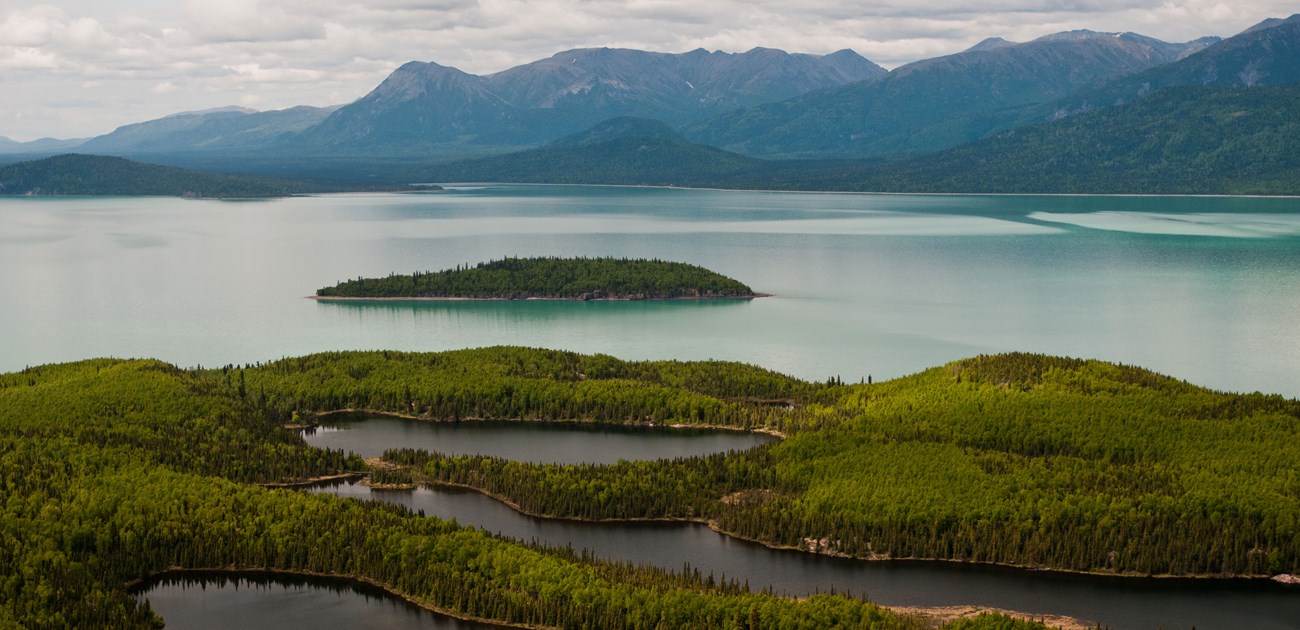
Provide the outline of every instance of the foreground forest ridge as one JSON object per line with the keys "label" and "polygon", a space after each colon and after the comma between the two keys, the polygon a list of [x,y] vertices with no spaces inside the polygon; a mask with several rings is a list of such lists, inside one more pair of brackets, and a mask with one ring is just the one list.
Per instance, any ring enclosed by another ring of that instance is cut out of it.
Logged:
{"label": "foreground forest ridge", "polygon": [[[1219,394],[1134,367],[1016,353],[973,358],[880,384],[809,383],[751,366],[717,362],[625,362],[607,356],[518,348],[492,348],[430,354],[387,352],[327,353],[251,366],[185,370],[152,360],[90,360],[0,375],[0,470],[5,500],[0,517],[0,560],[10,578],[0,584],[0,627],[149,627],[159,620],[127,594],[126,583],[172,568],[267,569],[352,576],[446,613],[519,625],[554,627],[807,627],[922,628],[929,622],[839,594],[796,599],[746,592],[739,586],[509,542],[393,506],[258,486],[364,469],[360,459],[309,447],[283,425],[339,409],[367,409],[440,420],[483,419],[572,420],[622,424],[659,423],[770,429],[786,435],[782,442],[739,453],[692,459],[585,467],[532,465],[395,450],[387,458],[420,468],[403,473],[481,488],[537,513],[585,518],[694,517],[768,544],[857,557],[938,558],[1124,574],[1265,576],[1300,571],[1300,402],[1276,396]],[[989,615],[953,623],[954,628],[1028,628],[1040,625]]]}

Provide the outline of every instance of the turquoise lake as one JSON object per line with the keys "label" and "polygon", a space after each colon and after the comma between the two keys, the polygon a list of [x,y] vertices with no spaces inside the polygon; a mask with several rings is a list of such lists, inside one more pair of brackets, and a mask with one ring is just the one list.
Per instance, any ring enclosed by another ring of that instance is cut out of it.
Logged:
{"label": "turquoise lake", "polygon": [[[811,379],[891,378],[975,354],[1017,350],[1097,358],[1135,364],[1218,389],[1300,395],[1300,200],[1247,198],[962,196],[801,194],[605,187],[473,185],[436,193],[339,195],[242,202],[141,198],[0,199],[0,370],[97,356],[156,357],[185,366],[253,362],[325,350],[378,348],[428,351],[509,343],[602,353],[625,358],[729,359],[748,362]],[[502,257],[538,255],[655,257],[701,264],[776,296],[747,301],[574,303],[316,303],[303,297],[345,278],[438,269]]]}

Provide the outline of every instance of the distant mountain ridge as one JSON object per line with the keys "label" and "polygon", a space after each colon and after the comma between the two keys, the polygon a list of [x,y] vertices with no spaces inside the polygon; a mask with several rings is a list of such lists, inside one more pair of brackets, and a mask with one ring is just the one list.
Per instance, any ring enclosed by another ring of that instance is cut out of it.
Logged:
{"label": "distant mountain ridge", "polygon": [[741,106],[782,100],[812,90],[882,76],[886,71],[849,50],[818,56],[758,48],[742,53],[709,52],[702,49],[678,54],[622,49],[594,48],[571,50],[487,76],[474,75],[434,63],[411,62],[402,66],[369,94],[331,114],[324,122],[295,138],[295,145],[306,149],[355,151],[364,154],[381,152],[416,153],[432,144],[458,142],[477,144],[524,145],[543,143],[620,115],[655,118],[680,126]]}
{"label": "distant mountain ridge", "polygon": [[1132,102],[1154,91],[1170,87],[1190,86],[1235,87],[1260,87],[1284,85],[1300,82],[1300,13],[1284,20],[1267,20],[1238,34],[1169,63],[1111,81],[1095,90],[1084,91],[1062,100],[1050,115],[1054,118]]}
{"label": "distant mountain ridge", "polygon": [[1300,194],[1300,90],[1300,84],[1277,87],[1238,89],[1191,86],[1165,89],[1125,106],[1103,109],[1054,122],[1009,130],[978,142],[912,158],[838,161],[770,160],[748,157],[687,141],[661,123],[639,119],[616,119],[539,149],[446,165],[421,174],[435,181],[478,181],[669,185],[706,187],[889,192],[1240,194]]}
{"label": "distant mountain ridge", "polygon": [[[31,144],[0,140],[0,153],[10,156],[78,150],[216,170],[256,170],[284,176],[311,176],[361,182],[392,181],[396,173],[438,173],[575,182],[598,174],[602,182],[693,183],[741,173],[764,173],[768,179],[749,182],[754,187],[806,187],[819,167],[856,168],[864,158],[882,164],[913,164],[912,157],[936,155],[988,139],[1005,139],[1006,132],[1139,103],[1167,89],[1196,86],[1248,89],[1300,83],[1300,17],[1269,19],[1230,38],[1207,37],[1175,44],[1130,32],[1067,31],[1020,43],[990,37],[959,53],[910,63],[888,72],[849,50],[814,56],[758,47],[743,53],[708,52],[663,53],[611,48],[579,48],[488,75],[476,75],[428,61],[403,64],[365,96],[346,106],[257,112],[234,106],[179,114],[126,126],[88,141],[42,139]],[[1192,111],[1189,104],[1160,101],[1176,116]],[[930,182],[933,172],[919,167],[907,171]],[[802,167],[772,160],[818,160]],[[566,165],[567,170],[552,168],[547,159]],[[1106,115],[1086,119],[1103,125]],[[1145,117],[1160,110],[1146,105]]]}
{"label": "distant mountain ridge", "polygon": [[226,107],[194,112],[184,112],[149,121],[123,126],[108,134],[92,138],[77,146],[77,150],[86,152],[123,154],[183,151],[247,150],[263,147],[320,123],[335,109],[299,106],[283,110],[261,112],[237,107]]}
{"label": "distant mountain ridge", "polygon": [[1136,34],[1077,31],[1047,36],[1019,45],[1001,40],[987,40],[964,52],[903,65],[877,80],[814,92],[787,101],[731,112],[685,129],[685,135],[694,141],[756,156],[819,157],[871,156],[934,150],[978,139],[998,124],[980,116],[1053,101],[1102,81],[1172,62],[1191,49],[1203,47],[1204,40],[1175,45]]}

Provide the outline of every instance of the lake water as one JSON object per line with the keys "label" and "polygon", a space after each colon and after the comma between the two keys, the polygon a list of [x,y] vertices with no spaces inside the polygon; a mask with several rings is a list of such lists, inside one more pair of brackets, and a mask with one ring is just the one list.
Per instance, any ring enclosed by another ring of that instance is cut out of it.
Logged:
{"label": "lake water", "polygon": [[547,464],[611,464],[621,461],[669,459],[748,449],[775,440],[763,434],[684,428],[652,428],[528,422],[433,422],[380,416],[349,419],[325,418],[317,428],[304,431],[304,440],[312,446],[344,450],[365,457],[377,457],[390,448],[414,448],[451,455],[489,455],[513,460]]}
{"label": "lake water", "polygon": [[428,611],[369,585],[348,580],[256,572],[242,573],[187,571],[162,574],[144,583],[136,591],[138,598],[148,600],[151,608],[165,619],[167,628],[181,630],[225,630],[231,628],[371,628],[383,630],[483,630],[498,627],[458,620]]}
{"label": "lake water", "polygon": [[704,573],[748,583],[753,590],[771,587],[775,592],[798,596],[835,589],[863,595],[884,605],[919,606],[979,605],[1049,615],[1066,615],[1102,624],[1115,630],[1196,629],[1201,630],[1294,630],[1300,626],[1300,589],[1259,580],[1163,580],[1102,577],[955,563],[911,562],[879,563],[833,558],[798,552],[773,550],[714,532],[701,524],[599,524],[536,518],[522,515],[504,504],[471,491],[421,488],[414,491],[376,491],[355,483],[343,482],[312,487],[311,492],[401,504],[411,509],[517,539],[590,550],[602,558],[639,562],[679,571],[686,563]]}
{"label": "lake water", "polygon": [[[978,353],[1018,350],[1100,358],[1145,366],[1218,389],[1300,393],[1300,199],[1233,198],[938,196],[753,193],[631,188],[490,185],[423,194],[324,196],[248,202],[194,201],[160,198],[0,199],[0,370],[96,356],[153,356],[185,366],[252,362],[340,348],[434,350],[513,343],[609,354],[624,358],[735,359],[813,379],[889,378]],[[440,269],[511,255],[603,255],[665,258],[704,265],[776,296],[749,301],[580,303],[318,303],[301,298],[345,278]]]}
{"label": "lake water", "polygon": [[[811,379],[891,378],[974,354],[1017,350],[1098,358],[1136,364],[1219,389],[1300,394],[1300,199],[783,194],[599,187],[490,185],[458,187],[441,193],[340,195],[250,202],[190,201],[148,198],[0,199],[0,370],[97,356],[156,357],[185,366],[248,363],[330,349],[438,350],[499,344],[553,347],[637,359],[724,359],[744,361]],[[419,509],[515,535],[589,547],[616,559],[636,554],[673,568],[684,562],[794,594],[833,585],[889,603],[985,603],[1026,610],[1070,614],[1122,628],[1297,628],[1300,594],[1276,586],[1207,581],[1129,581],[955,565],[911,564],[875,565],[769,551],[690,526],[593,526],[530,520],[480,496],[384,493],[384,500],[434,502]],[[620,302],[596,303],[534,302],[318,303],[302,297],[345,278],[438,269],[502,257],[536,255],[653,257],[695,263],[732,276],[773,297],[746,301]]]}

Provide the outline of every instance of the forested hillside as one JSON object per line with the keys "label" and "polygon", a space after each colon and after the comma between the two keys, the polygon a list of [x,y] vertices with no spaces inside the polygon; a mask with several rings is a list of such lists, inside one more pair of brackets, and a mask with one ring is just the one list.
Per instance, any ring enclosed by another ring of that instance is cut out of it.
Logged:
{"label": "forested hillside", "polygon": [[[654,417],[708,423],[779,428],[790,436],[784,442],[733,455],[604,466],[550,466],[395,450],[387,458],[416,466],[431,479],[476,487],[511,500],[531,513],[595,519],[643,517],[701,518],[726,531],[772,544],[861,557],[938,558],[1145,575],[1269,575],[1300,570],[1300,402],[1275,396],[1219,394],[1133,367],[1029,355],[1001,355],[958,362],[903,379],[874,385],[821,386],[779,379],[737,366],[708,392],[729,392],[729,400],[780,399],[796,407],[792,411],[733,402],[657,404]],[[516,408],[483,410],[486,417],[548,417]],[[574,399],[592,400],[583,390],[596,385],[589,379],[572,383]],[[448,411],[416,402],[411,410],[441,416]],[[626,408],[609,407],[615,418],[635,419]],[[590,408],[569,408],[564,417],[591,415]],[[592,376],[580,358],[571,370]]]}
{"label": "forested hillside", "polygon": [[[549,414],[562,414],[574,382],[565,370],[576,365],[605,376],[606,395],[639,412],[654,400],[718,399],[682,387],[709,367],[674,364],[624,364],[608,358],[516,349],[492,349],[436,355],[361,353],[320,355],[265,365],[188,371],[155,361],[94,360],[38,367],[0,376],[0,571],[0,627],[62,628],[157,627],[161,621],[126,592],[126,583],[169,568],[253,568],[362,577],[426,606],[464,616],[533,627],[680,628],[926,628],[930,624],[842,596],[817,596],[801,600],[749,593],[733,583],[590,559],[568,550],[543,549],[505,541],[397,507],[239,483],[283,481],[362,467],[359,460],[307,447],[297,435],[280,427],[294,412],[345,404],[404,405],[403,392],[432,405],[441,392],[458,391],[453,407],[468,413],[492,400],[508,409],[516,394],[502,395],[505,384]],[[743,366],[723,366],[719,376],[702,380],[701,391],[775,387],[810,393],[818,388]],[[954,628],[1041,628],[992,615],[955,623]],[[575,417],[608,417],[600,405],[587,405]]]}

